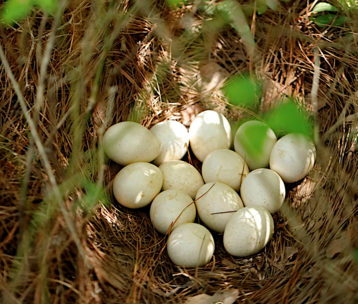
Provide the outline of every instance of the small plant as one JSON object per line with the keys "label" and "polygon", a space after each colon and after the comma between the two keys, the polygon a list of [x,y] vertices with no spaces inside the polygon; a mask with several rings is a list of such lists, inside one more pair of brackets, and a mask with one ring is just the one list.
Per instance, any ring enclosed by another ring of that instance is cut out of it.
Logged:
{"label": "small plant", "polygon": [[313,14],[318,17],[313,17],[309,18],[318,26],[321,27],[330,26],[328,25],[335,26],[341,26],[345,23],[346,23],[352,20],[348,17],[340,14],[338,9],[333,5],[325,2],[320,2],[313,8],[312,12]]}

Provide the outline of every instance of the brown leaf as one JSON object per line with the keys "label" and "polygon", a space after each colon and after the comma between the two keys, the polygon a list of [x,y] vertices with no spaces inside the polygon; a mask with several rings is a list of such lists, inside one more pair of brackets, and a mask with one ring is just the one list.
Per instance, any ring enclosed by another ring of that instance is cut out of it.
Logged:
{"label": "brown leaf", "polygon": [[340,239],[335,239],[337,240],[333,240],[329,245],[326,252],[326,257],[329,258],[333,258],[335,255],[340,253],[344,251],[344,248],[342,244],[342,240]]}
{"label": "brown leaf", "polygon": [[239,292],[238,290],[234,289],[232,289],[232,290],[216,292],[213,296],[208,296],[210,295],[203,294],[188,298],[185,304],[214,304],[218,303],[227,304],[233,304],[236,300],[238,296]]}
{"label": "brown leaf", "polygon": [[200,67],[200,73],[201,79],[205,89],[205,91],[208,91],[213,89],[219,85],[223,83],[223,82],[229,75],[229,74],[226,70],[216,63],[214,62],[210,62]]}
{"label": "brown leaf", "polygon": [[295,247],[286,247],[284,253],[284,261],[286,261],[291,258],[292,258],[292,256],[298,252],[298,249]]}

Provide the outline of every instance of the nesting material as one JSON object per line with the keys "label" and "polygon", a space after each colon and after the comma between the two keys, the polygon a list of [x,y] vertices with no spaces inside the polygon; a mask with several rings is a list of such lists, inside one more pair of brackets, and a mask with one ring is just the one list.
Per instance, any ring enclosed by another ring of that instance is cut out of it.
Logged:
{"label": "nesting material", "polygon": [[113,188],[113,192],[116,199],[123,206],[134,209],[140,208],[148,205],[161,190],[163,182],[163,175],[159,168],[152,164],[143,162],[137,162],[129,165],[120,170],[114,179]]}
{"label": "nesting material", "polygon": [[258,206],[254,207],[246,207],[234,213],[228,222],[225,229],[223,241],[224,242],[224,246],[228,253],[234,256],[241,257],[249,256],[258,252],[264,248],[272,237],[274,230],[274,224],[272,216],[265,208]]}
{"label": "nesting material", "polygon": [[249,121],[241,125],[238,129],[235,135],[234,142],[235,151],[243,157],[251,170],[268,167],[270,159],[270,155],[271,151],[277,140],[275,133],[265,124],[263,122],[252,120],[254,121]]}
{"label": "nesting material", "polygon": [[202,162],[209,153],[217,149],[228,149],[231,144],[231,127],[227,119],[223,115],[219,113],[214,111],[209,110],[201,113],[195,118],[190,127],[189,132],[189,139],[191,148],[196,157]]}
{"label": "nesting material", "polygon": [[164,162],[167,162],[173,160],[180,160],[186,153],[188,148],[189,142],[189,134],[185,126],[179,122],[175,121],[165,121],[159,123],[152,127],[150,131],[155,135],[160,143],[161,149],[159,155],[154,159],[153,163],[158,166]]}
{"label": "nesting material", "polygon": [[219,233],[223,233],[225,229],[226,225],[234,213],[229,211],[236,211],[244,207],[242,201],[237,193],[229,186],[219,182],[212,182],[202,186],[198,191],[196,197],[196,205],[199,217],[206,226],[215,231]]}
{"label": "nesting material", "polygon": [[280,175],[284,182],[291,183],[298,181],[306,176],[313,167],[315,162],[316,154],[316,149],[314,143],[307,137],[301,134],[293,133],[284,136],[275,144],[272,150],[270,158],[270,168]]}
{"label": "nesting material", "polygon": [[167,249],[169,257],[174,264],[185,267],[205,266],[211,259],[214,253],[215,247],[214,239],[208,229],[199,224],[193,223],[189,223],[181,225],[172,232],[168,240]]}
{"label": "nesting material", "polygon": [[206,183],[213,182],[220,182],[225,184],[231,187],[236,191],[240,190],[241,183],[249,172],[248,166],[242,157],[237,153],[233,151],[226,149],[219,149],[211,152],[205,159],[202,166],[202,172],[203,178]]}
{"label": "nesting material", "polygon": [[281,207],[285,198],[286,192],[284,183],[280,176],[275,172],[269,169],[264,168],[260,169],[257,169],[249,173],[244,180],[241,187],[240,193],[243,201],[246,207],[250,207],[259,206],[266,208],[272,214],[278,211]]}
{"label": "nesting material", "polygon": [[154,227],[159,232],[163,234],[167,232],[170,227],[172,223],[175,223],[172,228],[173,230],[182,224],[187,223],[193,223],[195,219],[196,215],[196,209],[192,199],[188,194],[180,190],[167,190],[158,194],[153,201],[151,205],[150,212],[150,217]]}
{"label": "nesting material", "polygon": [[151,162],[159,155],[160,149],[160,143],[153,133],[143,126],[137,123],[129,121],[121,122],[111,126],[106,132],[103,138],[103,145],[106,155],[115,162],[123,166],[137,162]]}
{"label": "nesting material", "polygon": [[159,168],[163,175],[163,190],[176,189],[181,190],[187,193],[194,199],[196,194],[198,190],[204,183],[201,175],[197,169],[193,166],[183,161],[170,161],[160,165]]}

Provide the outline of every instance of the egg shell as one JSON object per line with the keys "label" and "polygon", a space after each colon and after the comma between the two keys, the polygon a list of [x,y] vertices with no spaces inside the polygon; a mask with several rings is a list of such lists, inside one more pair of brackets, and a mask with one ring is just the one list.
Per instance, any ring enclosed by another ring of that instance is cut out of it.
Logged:
{"label": "egg shell", "polygon": [[152,164],[143,162],[139,162],[128,165],[121,170],[116,176],[113,183],[113,192],[116,199],[123,206],[134,209],[140,208],[148,205],[161,190],[163,182],[163,175],[159,168]]}
{"label": "egg shell", "polygon": [[283,203],[286,194],[285,185],[283,181],[279,175],[275,172],[269,169],[263,168],[261,169],[257,169],[249,173],[244,180],[241,186],[240,194],[243,201],[246,207],[250,207],[259,206],[266,208],[272,214],[278,211],[281,207]]}
{"label": "egg shell", "polygon": [[235,151],[244,158],[247,163],[250,170],[268,167],[270,158],[271,151],[277,140],[275,133],[263,122],[253,120],[246,122],[239,127],[235,135],[234,142]]}
{"label": "egg shell", "polygon": [[196,213],[196,209],[192,199],[188,194],[180,190],[167,190],[158,194],[153,201],[150,208],[150,217],[153,224],[156,230],[164,235],[168,230],[173,222],[174,223],[172,230],[185,223],[192,223],[195,221]]}
{"label": "egg shell", "polygon": [[170,161],[164,163],[159,166],[159,168],[162,172],[163,176],[163,190],[176,189],[181,190],[187,193],[194,199],[196,194],[198,190],[204,183],[202,177],[197,169],[193,166],[183,161]]}
{"label": "egg shell", "polygon": [[174,264],[185,267],[205,266],[211,259],[214,253],[215,247],[214,239],[208,229],[201,225],[194,223],[187,223],[179,226],[169,235],[167,246],[167,250],[169,257]]}
{"label": "egg shell", "polygon": [[226,225],[234,213],[229,213],[213,214],[211,213],[216,213],[230,211],[236,211],[244,207],[241,199],[237,193],[230,187],[222,183],[218,182],[212,182],[204,185],[198,190],[195,203],[197,208],[198,214],[203,223],[209,228],[219,233],[223,233]]}
{"label": "egg shell", "polygon": [[316,149],[314,143],[307,137],[301,134],[296,133],[292,133],[282,137],[282,138],[277,141],[272,150],[270,158],[270,169],[276,172],[280,175],[284,182],[291,183],[298,181],[306,176],[313,167],[315,162],[316,154]]}
{"label": "egg shell", "polygon": [[220,182],[225,184],[229,186],[235,190],[239,192],[241,184],[245,177],[249,172],[248,166],[242,157],[237,153],[233,151],[226,149],[219,149],[211,152],[205,159],[202,166],[202,175],[205,183],[214,182]]}
{"label": "egg shell", "polygon": [[158,166],[164,162],[175,160],[180,160],[186,154],[189,143],[189,134],[185,126],[179,122],[175,121],[165,121],[159,123],[152,127],[150,131],[156,136],[161,145],[161,149],[159,155],[154,159],[153,163]]}
{"label": "egg shell", "polygon": [[231,127],[227,119],[221,114],[217,112],[210,110],[202,112],[195,118],[190,127],[189,132],[189,140],[191,148],[193,152],[199,161],[203,162],[206,156],[211,152],[217,149],[229,149],[231,142]]}
{"label": "egg shell", "polygon": [[103,140],[103,145],[105,153],[111,160],[123,166],[137,162],[151,162],[159,155],[160,149],[160,145],[158,140],[153,133],[143,126],[134,122],[127,121],[125,122],[121,122],[111,126],[104,135]]}
{"label": "egg shell", "polygon": [[274,223],[271,214],[263,207],[255,206],[257,207],[246,207],[233,214],[226,226],[223,239],[224,246],[227,252],[233,256],[242,257],[248,256],[257,253],[265,247],[273,235],[274,229]]}

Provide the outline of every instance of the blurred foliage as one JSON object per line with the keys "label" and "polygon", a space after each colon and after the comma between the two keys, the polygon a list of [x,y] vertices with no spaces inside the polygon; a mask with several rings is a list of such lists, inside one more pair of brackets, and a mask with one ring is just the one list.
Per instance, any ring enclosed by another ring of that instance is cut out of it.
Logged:
{"label": "blurred foliage", "polygon": [[231,78],[228,82],[224,87],[223,90],[230,103],[236,106],[241,106],[249,108],[253,108],[257,103],[259,96],[261,92],[261,87],[259,83],[255,80],[251,79],[250,75],[244,75],[242,76],[238,76]]}
{"label": "blurred foliage", "polygon": [[30,13],[33,7],[38,7],[48,14],[52,14],[56,11],[57,5],[57,0],[9,0],[4,3],[2,10],[0,18],[3,24],[7,26],[12,25],[17,22],[22,20],[27,17]]}
{"label": "blurred foliage", "polygon": [[278,105],[272,110],[264,114],[264,118],[269,127],[275,132],[277,136],[281,136],[290,133],[300,133],[306,136],[312,136],[312,126],[308,119],[308,114],[303,109],[299,109],[296,103],[292,100],[288,100]]}
{"label": "blurred foliage", "polygon": [[252,158],[260,157],[260,156],[264,150],[265,145],[265,141],[267,138],[267,134],[269,130],[269,128],[266,124],[262,123],[257,123],[246,127],[240,137],[240,143],[249,154]]}

